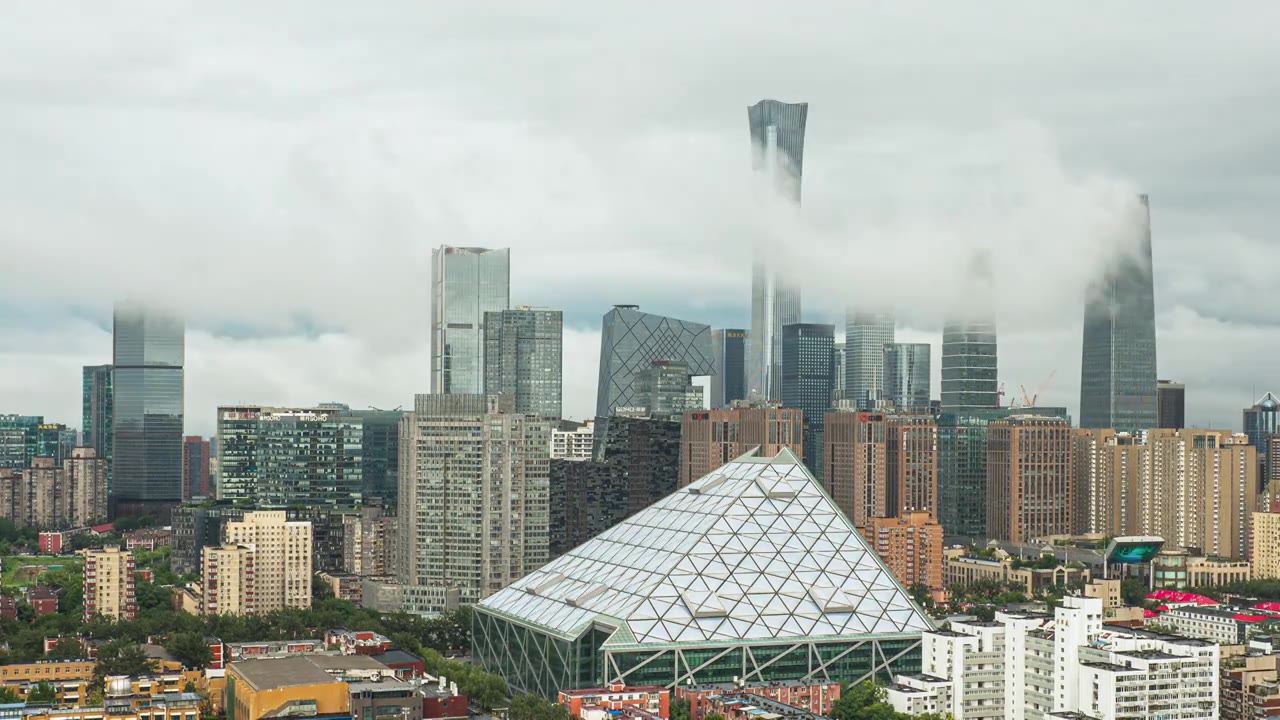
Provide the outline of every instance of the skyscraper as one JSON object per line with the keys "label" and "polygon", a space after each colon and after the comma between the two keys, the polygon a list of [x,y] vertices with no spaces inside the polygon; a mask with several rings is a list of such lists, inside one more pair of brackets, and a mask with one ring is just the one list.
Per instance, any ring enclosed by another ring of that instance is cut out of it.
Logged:
{"label": "skyscraper", "polygon": [[637,371],[634,385],[639,408],[643,408],[645,415],[657,419],[679,421],[685,412],[704,409],[704,397],[702,387],[693,384],[686,363],[662,360],[654,360],[648,368]]}
{"label": "skyscraper", "polygon": [[637,372],[649,367],[655,359],[686,363],[691,376],[710,376],[715,374],[710,326],[642,312],[634,305],[617,305],[603,316],[596,417],[609,417],[617,407],[637,407],[643,404],[637,396],[635,382]]}
{"label": "skyscraper", "polygon": [[1109,428],[1134,433],[1157,426],[1156,349],[1150,216],[1148,197],[1143,194],[1139,214],[1135,219],[1137,246],[1134,252],[1121,252],[1111,263],[1106,273],[1090,291],[1085,304],[1082,353],[1080,426],[1086,428]]}
{"label": "skyscraper", "polygon": [[925,414],[929,412],[931,389],[931,346],[926,343],[889,343],[883,347],[883,373],[885,388],[885,398],[899,411],[904,413]]}
{"label": "skyscraper", "polygon": [[1180,429],[1185,427],[1185,384],[1164,380],[1157,380],[1157,427],[1167,429]]}
{"label": "skyscraper", "polygon": [[114,517],[158,513],[161,523],[168,523],[168,510],[182,500],[182,446],[184,415],[184,323],[180,318],[138,305],[119,304],[114,312],[112,400],[111,505]]}
{"label": "skyscraper", "polygon": [[997,345],[993,281],[990,257],[986,252],[979,252],[972,260],[966,278],[966,303],[957,311],[950,313],[944,323],[943,333],[941,379],[941,405],[944,412],[961,413],[981,412],[998,406]]}
{"label": "skyscraper", "polygon": [[361,492],[364,501],[368,502],[370,498],[382,498],[387,505],[394,507],[398,491],[399,435],[400,418],[404,413],[398,410],[381,410],[377,409],[359,410],[342,409],[340,415],[357,420],[361,423],[361,473],[363,488]]}
{"label": "skyscraper", "polygon": [[746,399],[745,383],[746,377],[746,352],[749,333],[742,329],[717,329],[712,331],[712,338],[715,373],[711,383],[710,409],[719,409],[726,407],[736,400]]}
{"label": "skyscraper", "polygon": [[94,448],[97,457],[106,459],[108,466],[108,489],[110,485],[110,465],[112,446],[112,384],[113,366],[108,365],[84,366],[83,371],[82,420],[83,445]]}
{"label": "skyscraper", "polygon": [[484,384],[485,313],[509,309],[510,249],[491,249],[472,247],[454,247],[445,245],[432,252],[432,281],[431,388],[433,393],[482,393]]}
{"label": "skyscraper", "polygon": [[1274,436],[1280,433],[1280,399],[1268,391],[1263,397],[1258,399],[1253,406],[1244,409],[1242,427],[1250,445],[1257,449],[1259,468],[1259,481],[1260,489],[1265,488],[1268,479],[1273,473],[1269,461]]}
{"label": "skyscraper", "polygon": [[882,312],[866,312],[851,310],[846,315],[845,370],[845,399],[852,401],[859,407],[869,401],[884,399],[886,387],[884,372],[884,345],[893,343],[895,335],[893,314]]}
{"label": "skyscraper", "polygon": [[846,395],[846,360],[845,343],[834,343],[833,348],[832,368],[834,377],[832,398],[833,404],[841,400],[845,399]]}
{"label": "skyscraper", "polygon": [[[770,259],[776,256],[773,249],[756,247],[752,270],[752,315],[746,363],[746,394],[750,399],[775,400],[780,397],[781,365],[781,332],[782,326],[801,322],[801,294],[799,286],[788,281],[784,274]],[[805,131],[807,119],[807,103],[790,104],[766,99],[748,108],[753,170],[767,175],[783,202],[800,204]]]}
{"label": "skyscraper", "polygon": [[534,309],[524,305],[513,309],[488,312],[485,318],[484,393],[489,394],[505,393],[514,396],[515,412],[557,419],[562,417],[562,312],[558,310]]}
{"label": "skyscraper", "polygon": [[406,610],[441,611],[463,603],[475,603],[547,562],[549,549],[549,445],[552,420],[513,413],[513,398],[503,395],[416,395],[415,410],[401,420],[399,516],[399,566],[405,589]]}
{"label": "skyscraper", "polygon": [[687,413],[681,424],[679,486],[683,487],[759,446],[761,454],[772,456],[786,448],[798,456],[804,452],[804,412],[797,409],[769,407],[736,407],[732,409]]}
{"label": "skyscraper", "polygon": [[821,449],[824,419],[831,406],[833,379],[831,363],[834,341],[834,325],[796,323],[782,326],[782,372],[781,401],[784,407],[803,410],[805,423],[803,460],[818,481],[822,479]]}

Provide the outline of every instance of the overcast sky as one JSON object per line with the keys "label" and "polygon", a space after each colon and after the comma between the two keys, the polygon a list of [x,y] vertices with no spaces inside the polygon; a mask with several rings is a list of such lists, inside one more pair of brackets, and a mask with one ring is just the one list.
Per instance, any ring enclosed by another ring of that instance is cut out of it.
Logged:
{"label": "overcast sky", "polygon": [[[841,324],[844,305],[892,296],[900,311],[899,337],[936,343],[944,312],[965,302],[956,270],[977,249],[993,252],[1001,305],[1000,373],[1011,396],[1023,383],[1046,403],[1077,409],[1083,288],[1108,257],[1127,248],[1124,219],[1137,192],[1151,194],[1160,376],[1187,382],[1189,423],[1238,429],[1241,409],[1275,383],[1280,207],[1280,5],[1265,2],[991,3],[492,2],[48,2],[10,3],[0,28],[0,409],[80,426],[80,366],[111,361],[110,309],[117,297],[160,298],[187,314],[187,431],[212,435],[216,404],[346,402],[355,407],[406,405],[428,388],[429,248],[443,244],[512,247],[512,301],[565,310],[565,414],[582,418],[593,411],[601,315],[616,302],[725,327],[749,325],[749,265],[752,245],[773,242],[805,278],[805,320]],[[751,178],[746,107],[762,98],[810,102],[802,211],[792,214],[763,204]]]}

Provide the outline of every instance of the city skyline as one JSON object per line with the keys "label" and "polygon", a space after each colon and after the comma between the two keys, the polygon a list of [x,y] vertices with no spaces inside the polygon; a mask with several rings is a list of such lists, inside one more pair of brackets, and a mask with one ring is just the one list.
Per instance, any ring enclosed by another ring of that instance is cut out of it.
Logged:
{"label": "city skyline", "polygon": [[[781,10],[765,10],[759,23],[732,28],[714,63],[684,63],[706,50],[689,36],[674,39],[649,74],[618,80],[616,103],[569,103],[600,79],[579,46],[548,62],[557,69],[537,91],[467,45],[488,23],[464,22],[451,48],[398,48],[356,64],[336,62],[350,41],[320,17],[302,19],[313,34],[299,39],[297,63],[272,64],[264,85],[240,81],[264,74],[233,62],[224,72],[244,96],[193,90],[201,77],[144,51],[164,38],[212,57],[225,57],[194,24],[139,38],[139,64],[115,65],[116,48],[88,42],[84,57],[52,57],[33,41],[54,17],[32,7],[27,32],[6,29],[16,92],[4,94],[7,147],[14,179],[6,201],[24,235],[3,238],[31,267],[54,266],[70,247],[81,258],[50,278],[15,271],[2,299],[10,308],[0,359],[5,409],[76,425],[79,367],[109,362],[109,308],[118,293],[152,283],[190,318],[187,432],[211,435],[217,405],[251,401],[294,406],[333,396],[357,406],[406,407],[425,383],[428,250],[441,244],[512,248],[512,298],[565,311],[565,413],[580,418],[592,414],[597,336],[590,320],[620,301],[719,327],[748,327],[750,258],[727,250],[748,244],[755,215],[737,200],[751,176],[741,112],[763,96],[808,101],[814,111],[806,137],[805,215],[832,232],[805,224],[796,236],[813,244],[803,322],[839,323],[840,294],[882,291],[892,273],[851,274],[851,266],[885,251],[914,277],[940,275],[961,261],[946,251],[989,247],[1000,284],[1001,378],[1008,391],[1058,373],[1039,400],[1078,411],[1079,297],[1093,269],[1084,259],[1113,240],[1099,224],[1058,220],[1135,192],[1149,192],[1159,208],[1153,226],[1161,375],[1187,383],[1187,424],[1237,428],[1240,410],[1274,386],[1261,361],[1271,346],[1267,319],[1249,298],[1265,296],[1266,284],[1231,259],[1243,255],[1266,268],[1280,251],[1266,243],[1270,209],[1254,200],[1259,170],[1240,146],[1271,147],[1255,125],[1226,128],[1206,109],[1227,102],[1248,118],[1270,118],[1270,109],[1244,80],[1274,62],[1257,21],[1193,8],[1173,22],[1206,29],[1228,52],[1190,51],[1149,37],[1142,48],[1161,77],[1117,78],[1113,70],[1135,51],[1131,44],[1092,35],[1074,67],[1049,74],[1043,53],[1061,46],[1065,16],[1051,9],[1011,8],[1007,16],[1021,31],[982,45],[999,70],[920,55],[894,60],[920,80],[911,93],[852,71],[849,37],[835,41],[808,18],[813,35],[800,44],[764,32]],[[939,26],[922,29],[895,10],[876,16],[838,8],[820,24],[853,26],[872,54],[910,39],[930,47],[951,39],[940,27],[971,27],[973,19],[947,9]],[[937,346],[948,281],[912,285],[897,336]],[[430,73],[438,84],[400,94],[392,69],[452,62],[493,72],[494,83],[469,83],[470,73]],[[968,184],[998,199],[1017,189],[1033,211],[996,204],[1007,224],[948,210],[973,198]],[[86,163],[85,171],[64,182],[47,174],[60,147]],[[611,58],[644,56],[643,41],[612,26]],[[1100,16],[1110,28],[1146,23],[1141,8],[1107,8]],[[270,50],[217,18],[199,24],[242,38],[245,62]],[[365,15],[369,32],[393,35],[416,16],[407,7],[395,23]],[[96,123],[48,112],[63,100],[94,109]],[[1176,163],[1168,149],[1187,135],[1209,140]],[[82,77],[101,70],[104,82],[45,87],[47,77]],[[830,262],[833,235],[849,243],[850,262]],[[174,86],[157,87],[145,80],[154,66],[173,74]],[[327,94],[334,105],[311,112],[307,87]],[[512,26],[512,45],[532,52],[529,29]],[[332,91],[361,87],[389,90],[371,99]],[[280,114],[208,112],[259,104]],[[119,20],[89,12],[83,21],[108,30]],[[954,121],[923,110],[922,102],[946,103]],[[761,43],[793,54],[794,62],[776,63]],[[1117,125],[1106,103],[1117,103],[1133,124]],[[158,216],[140,211],[136,196],[167,210]],[[1204,348],[1235,347],[1230,364]],[[73,36],[102,37],[78,24],[63,30]],[[957,99],[952,88],[971,80],[976,90]],[[138,163],[128,147],[157,148]],[[711,18],[694,12],[690,27],[704,27]],[[105,126],[125,142],[101,142]],[[155,112],[167,102],[180,109],[173,116]],[[1160,78],[1181,77],[1176,94]],[[858,279],[839,289],[831,276]],[[435,103],[438,88],[456,101]],[[1229,250],[1204,256],[1204,244]],[[205,142],[186,141],[197,126]]]}

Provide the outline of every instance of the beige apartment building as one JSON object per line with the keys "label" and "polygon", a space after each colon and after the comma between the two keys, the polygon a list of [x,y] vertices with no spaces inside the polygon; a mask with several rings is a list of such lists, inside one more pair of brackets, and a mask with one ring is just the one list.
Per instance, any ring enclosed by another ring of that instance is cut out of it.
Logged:
{"label": "beige apartment building", "polygon": [[1084,504],[1081,531],[1111,536],[1129,534],[1137,525],[1137,495],[1141,473],[1146,457],[1146,448],[1132,435],[1110,429],[1080,429],[1073,430],[1072,447],[1072,464],[1075,488],[1084,488]]}
{"label": "beige apartment building", "polygon": [[95,617],[118,621],[128,621],[136,619],[137,607],[135,592],[135,562],[132,553],[121,549],[117,546],[108,546],[103,548],[83,551],[84,560],[83,573],[83,620],[88,622]]}
{"label": "beige apartment building", "polygon": [[730,409],[686,412],[683,416],[681,428],[679,487],[683,487],[759,446],[761,456],[773,457],[786,447],[804,461],[804,416],[802,410],[772,407],[735,407]]}
{"label": "beige apartment building", "polygon": [[904,587],[909,589],[918,584],[932,591],[940,591],[943,587],[943,530],[930,513],[923,511],[912,511],[893,518],[872,518],[866,527],[860,527],[859,531]]}
{"label": "beige apartment building", "polygon": [[1266,509],[1254,512],[1252,516],[1253,528],[1251,565],[1253,577],[1259,579],[1271,579],[1280,578],[1280,502],[1272,502]]}
{"label": "beige apartment building", "polygon": [[312,527],[309,521],[287,521],[285,511],[256,511],[246,513],[241,520],[227,522],[224,534],[224,545],[243,546],[252,549],[255,579],[254,594],[254,611],[262,614],[289,607],[303,608],[310,607],[312,592]]}
{"label": "beige apartment building", "polygon": [[254,562],[255,552],[252,548],[241,545],[227,544],[203,548],[201,565],[202,591],[199,610],[201,614],[224,615],[247,615],[257,613],[257,581]]}
{"label": "beige apartment building", "polygon": [[90,525],[107,518],[107,461],[97,457],[93,448],[76,447],[59,467],[52,457],[34,457],[29,467],[0,478],[0,516],[12,519],[18,527],[59,530]]}

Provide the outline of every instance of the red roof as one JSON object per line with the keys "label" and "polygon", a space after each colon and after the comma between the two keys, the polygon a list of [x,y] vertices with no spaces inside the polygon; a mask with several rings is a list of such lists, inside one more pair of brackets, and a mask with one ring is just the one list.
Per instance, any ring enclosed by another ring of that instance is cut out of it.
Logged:
{"label": "red roof", "polygon": [[1269,618],[1269,615],[1239,614],[1235,614],[1232,618],[1238,621],[1251,623],[1260,622]]}
{"label": "red roof", "polygon": [[1147,619],[1154,618],[1160,616],[1155,612],[1144,608],[1143,613],[1143,617]]}
{"label": "red roof", "polygon": [[1201,606],[1218,605],[1219,603],[1211,598],[1197,594],[1163,589],[1154,591],[1145,596],[1149,599],[1181,604],[1188,604],[1192,603]]}
{"label": "red roof", "polygon": [[114,523],[106,523],[96,526],[92,526],[92,531],[99,534],[106,534],[112,532],[114,529]]}
{"label": "red roof", "polygon": [[1261,602],[1254,605],[1252,609],[1262,610],[1272,612],[1280,612],[1280,602]]}

